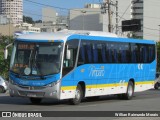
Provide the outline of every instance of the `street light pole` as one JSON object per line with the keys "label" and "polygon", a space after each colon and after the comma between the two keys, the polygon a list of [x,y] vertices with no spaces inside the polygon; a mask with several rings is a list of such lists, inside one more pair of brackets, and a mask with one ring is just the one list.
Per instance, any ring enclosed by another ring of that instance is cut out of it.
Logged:
{"label": "street light pole", "polygon": [[87,12],[84,10],[80,11],[83,13],[83,22],[82,27],[83,25],[83,31],[84,29],[84,14]]}

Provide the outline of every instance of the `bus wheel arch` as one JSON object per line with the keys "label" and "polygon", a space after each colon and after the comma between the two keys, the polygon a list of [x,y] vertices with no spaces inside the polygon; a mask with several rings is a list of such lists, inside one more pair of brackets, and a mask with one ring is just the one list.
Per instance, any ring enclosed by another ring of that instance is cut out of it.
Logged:
{"label": "bus wheel arch", "polygon": [[75,98],[70,99],[69,102],[74,105],[75,105],[79,104],[85,95],[85,84],[82,80],[82,82],[79,82],[77,85],[75,93]]}
{"label": "bus wheel arch", "polygon": [[83,97],[85,97],[86,87],[85,82],[83,81],[81,81],[77,84],[81,85],[83,94]]}
{"label": "bus wheel arch", "polygon": [[129,81],[131,81],[133,84],[134,89],[135,87],[135,81],[132,77]]}

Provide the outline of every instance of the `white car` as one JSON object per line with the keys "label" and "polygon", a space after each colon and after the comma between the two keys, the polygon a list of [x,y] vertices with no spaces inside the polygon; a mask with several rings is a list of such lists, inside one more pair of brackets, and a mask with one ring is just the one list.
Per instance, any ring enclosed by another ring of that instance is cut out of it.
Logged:
{"label": "white car", "polygon": [[0,77],[0,93],[5,93],[6,92],[8,88],[7,86],[7,82],[1,75]]}

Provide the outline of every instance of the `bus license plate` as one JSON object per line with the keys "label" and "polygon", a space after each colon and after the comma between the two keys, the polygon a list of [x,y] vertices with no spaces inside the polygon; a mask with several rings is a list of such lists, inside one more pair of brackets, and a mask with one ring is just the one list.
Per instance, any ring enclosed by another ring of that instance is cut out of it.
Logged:
{"label": "bus license plate", "polygon": [[27,96],[30,97],[36,97],[38,96],[34,93],[28,93]]}

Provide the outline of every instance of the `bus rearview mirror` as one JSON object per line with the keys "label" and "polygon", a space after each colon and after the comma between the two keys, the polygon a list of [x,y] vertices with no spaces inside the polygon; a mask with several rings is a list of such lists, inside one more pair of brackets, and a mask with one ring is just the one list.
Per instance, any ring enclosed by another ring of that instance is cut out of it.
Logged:
{"label": "bus rearview mirror", "polygon": [[67,54],[66,57],[68,60],[71,59],[71,51],[69,50],[67,50]]}
{"label": "bus rearview mirror", "polygon": [[7,59],[8,55],[8,49],[6,47],[4,50],[4,59]]}

